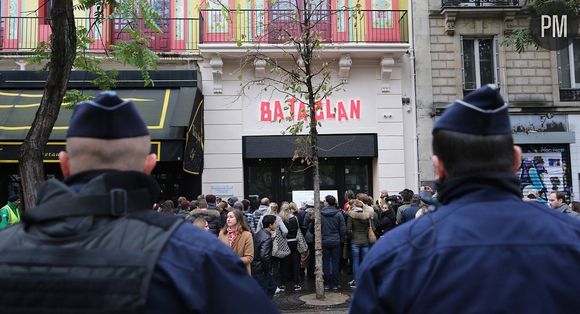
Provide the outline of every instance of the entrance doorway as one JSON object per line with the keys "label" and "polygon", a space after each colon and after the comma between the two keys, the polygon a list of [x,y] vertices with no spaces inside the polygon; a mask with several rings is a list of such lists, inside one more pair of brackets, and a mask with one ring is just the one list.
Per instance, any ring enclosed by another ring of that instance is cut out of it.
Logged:
{"label": "entrance doorway", "polygon": [[[313,190],[313,169],[302,164],[298,160],[270,158],[272,159],[244,159],[244,183],[245,197],[252,202],[253,208],[257,208],[260,198],[267,197],[274,202],[292,201],[292,190]],[[364,192],[372,195],[372,158],[320,158],[320,190],[337,190],[340,205],[344,202],[344,192],[349,189],[356,193]]]}

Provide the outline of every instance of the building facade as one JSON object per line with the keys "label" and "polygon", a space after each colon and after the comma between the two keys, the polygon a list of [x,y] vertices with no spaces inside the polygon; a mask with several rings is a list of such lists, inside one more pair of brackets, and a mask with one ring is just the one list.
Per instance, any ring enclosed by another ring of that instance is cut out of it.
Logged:
{"label": "building facade", "polygon": [[[292,105],[300,112],[302,105],[298,99],[275,91],[276,86],[267,82],[278,78],[271,68],[260,62],[250,62],[243,67],[240,61],[253,53],[260,52],[290,66],[300,64],[284,52],[293,47],[286,45],[281,31],[294,35],[299,30],[288,20],[299,12],[290,1],[230,1],[225,3],[236,10],[224,11],[217,2],[192,0],[147,0],[162,17],[158,22],[161,33],[152,32],[140,21],[138,26],[149,35],[149,47],[160,56],[158,68],[152,76],[163,81],[145,89],[129,67],[116,63],[106,56],[112,45],[128,38],[121,16],[96,24],[94,16],[111,14],[112,9],[98,7],[75,11],[76,26],[88,28],[92,41],[85,50],[102,58],[104,68],[122,70],[117,90],[131,99],[160,104],[159,110],[144,113],[151,121],[150,129],[158,146],[151,151],[162,150],[159,166],[154,174],[161,183],[166,198],[182,195],[192,198],[201,193],[210,193],[225,197],[234,195],[254,200],[267,196],[277,201],[292,200],[292,192],[312,190],[312,169],[295,158],[295,137],[282,134],[287,125],[275,121],[289,116]],[[412,11],[408,0],[369,0],[361,1],[328,0],[311,2],[317,26],[313,29],[322,38],[317,62],[330,70],[330,84],[343,86],[320,102],[320,145],[322,189],[333,191],[342,199],[345,189],[368,193],[376,197],[381,189],[394,193],[406,188],[417,189],[417,144],[414,90],[411,18]],[[40,67],[28,63],[26,59],[39,44],[50,37],[50,1],[0,0],[0,69],[24,84],[18,86],[2,83],[0,92],[11,97],[1,109],[0,138],[7,151],[14,151],[32,120],[31,113],[23,121],[10,121],[11,114],[20,112],[18,104],[28,105],[25,95],[38,97],[42,92],[42,75],[31,74]],[[6,177],[2,190],[14,192],[18,187],[17,166],[14,156],[0,157]],[[93,93],[95,87],[87,82],[91,76],[74,70],[70,87]],[[66,121],[52,133],[50,146],[55,150],[65,139],[59,130],[66,130]],[[59,176],[55,161],[47,157],[46,164],[48,174]],[[66,120],[67,110],[61,110],[60,122]],[[10,129],[20,127],[17,135]],[[32,17],[23,12],[37,12]],[[294,122],[305,120],[298,115]],[[142,92],[151,97],[138,97]]]}
{"label": "building facade", "polygon": [[[162,15],[158,25],[162,32],[152,32],[139,20],[138,25],[149,37],[149,47],[160,56],[157,69],[150,72],[155,86],[145,87],[142,77],[137,69],[115,62],[111,57],[111,46],[128,38],[125,20],[120,17],[97,23],[96,16],[109,16],[113,8],[95,6],[86,10],[77,9],[74,13],[77,29],[84,28],[93,41],[85,47],[85,53],[99,58],[105,70],[114,69],[120,71],[116,88],[121,97],[136,103],[147,122],[153,140],[152,151],[158,155],[158,165],[153,174],[162,187],[162,197],[168,199],[183,195],[192,198],[201,192],[201,172],[203,168],[203,100],[197,63],[200,58],[198,49],[199,31],[198,1],[180,0],[148,0],[154,9]],[[46,79],[46,73],[39,72],[42,66],[29,63],[27,59],[41,42],[50,40],[51,0],[0,0],[0,200],[19,191],[17,155],[20,144],[25,137],[39,104]],[[47,175],[59,177],[58,151],[64,149],[65,136],[71,111],[62,107],[45,153],[45,167]],[[86,95],[96,94],[96,86],[91,83],[95,75],[73,69],[68,88],[82,91]]]}
{"label": "building facade", "polygon": [[511,45],[505,43],[506,37],[517,29],[529,27],[529,10],[524,6],[524,1],[502,0],[432,0],[413,2],[417,83],[417,104],[419,147],[419,177],[421,181],[434,180],[433,168],[430,161],[431,151],[431,130],[433,123],[448,104],[485,84],[496,84],[509,105],[515,142],[523,148],[523,160],[517,176],[521,179],[523,195],[533,189],[538,190],[544,200],[550,191],[562,191],[572,198],[578,198],[578,172],[580,168],[577,157],[576,128],[578,124],[579,102],[575,74],[576,57],[574,47],[577,39],[570,39],[566,47],[558,51],[550,51],[531,47],[520,53]]}
{"label": "building facade", "polygon": [[[413,92],[411,76],[412,56],[408,53],[411,43],[409,3],[405,0],[375,0],[363,1],[360,11],[354,9],[354,4],[338,0],[312,2],[320,8],[316,28],[322,43],[317,61],[319,66],[325,62],[330,72],[330,85],[344,84],[321,102],[319,115],[321,189],[335,191],[341,201],[345,190],[350,189],[356,192],[365,192],[377,197],[382,188],[395,193],[406,187],[416,188],[416,159],[415,112],[410,103]],[[283,40],[277,30],[295,31],[299,28],[286,19],[292,10],[291,2],[270,3],[255,0],[246,3],[226,21],[210,9],[202,12],[202,40],[199,46],[203,60],[200,64],[205,100],[205,165],[202,181],[203,192],[216,194],[241,196],[255,201],[265,196],[277,201],[292,201],[292,192],[312,190],[312,170],[294,154],[296,143],[295,137],[282,134],[289,124],[286,120],[294,109],[299,113],[303,105],[299,100],[275,90],[283,88],[274,82],[280,79],[279,74],[265,63],[245,58],[260,53],[288,66],[296,65],[291,56],[295,47]],[[297,115],[291,122],[308,121]]]}

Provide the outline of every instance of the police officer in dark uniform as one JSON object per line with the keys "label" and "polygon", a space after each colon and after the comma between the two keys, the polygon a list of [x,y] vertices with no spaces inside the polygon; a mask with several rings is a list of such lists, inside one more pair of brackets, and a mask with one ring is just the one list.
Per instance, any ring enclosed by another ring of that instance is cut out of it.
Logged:
{"label": "police officer in dark uniform", "polygon": [[519,182],[514,175],[520,164],[521,149],[513,144],[508,109],[496,87],[487,85],[454,102],[433,126],[433,161],[439,182],[438,193],[439,206],[413,222],[402,225],[382,237],[365,258],[350,309],[351,313],[576,313],[580,310],[580,279],[580,223],[575,219],[549,209],[544,205],[521,201]]}
{"label": "police officer in dark uniform", "polygon": [[277,309],[252,278],[248,276],[241,261],[232,251],[213,236],[173,215],[161,215],[151,209],[159,194],[159,185],[149,176],[156,163],[156,156],[150,153],[150,136],[146,125],[132,101],[123,102],[114,92],[103,92],[92,101],[83,102],[75,106],[67,136],[67,151],[60,153],[59,160],[66,181],[49,180],[39,190],[37,207],[29,209],[23,217],[23,223],[0,232],[0,313],[278,313]]}

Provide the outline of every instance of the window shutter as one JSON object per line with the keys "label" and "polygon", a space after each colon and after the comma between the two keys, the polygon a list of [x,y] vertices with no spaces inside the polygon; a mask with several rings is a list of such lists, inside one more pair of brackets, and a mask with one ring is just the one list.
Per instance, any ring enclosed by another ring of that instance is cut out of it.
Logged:
{"label": "window shutter", "polygon": [[466,88],[465,83],[465,75],[464,56],[464,51],[463,47],[464,43],[464,39],[462,35],[460,38],[460,49],[461,67],[461,73],[463,90],[467,89]]}
{"label": "window shutter", "polygon": [[569,44],[562,49],[557,51],[558,68],[559,88],[571,88],[572,86],[571,82],[570,59],[569,48],[570,50]]}
{"label": "window shutter", "polygon": [[563,79],[562,74],[563,76],[562,69],[562,55],[561,50],[557,50],[556,52],[557,56],[557,67],[559,83],[559,87],[562,88],[563,86]]}
{"label": "window shutter", "polygon": [[495,76],[495,83],[499,88],[501,84],[500,66],[499,49],[499,45],[498,40],[496,36],[494,36],[493,41],[494,56]]}

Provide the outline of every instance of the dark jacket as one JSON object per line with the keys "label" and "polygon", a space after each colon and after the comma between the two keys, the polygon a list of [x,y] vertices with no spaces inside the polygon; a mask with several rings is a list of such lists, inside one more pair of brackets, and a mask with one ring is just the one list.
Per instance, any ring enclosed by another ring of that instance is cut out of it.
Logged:
{"label": "dark jacket", "polygon": [[377,232],[377,236],[381,236],[393,229],[396,225],[396,216],[393,210],[389,209],[390,210],[382,211],[380,215],[379,222],[376,227]]}
{"label": "dark jacket", "polygon": [[288,232],[286,236],[287,239],[295,239],[300,228],[298,217],[291,215],[288,221],[283,221],[286,226],[288,230]]}
{"label": "dark jacket", "polygon": [[415,219],[415,216],[419,209],[419,208],[418,204],[411,204],[402,214],[402,218],[403,218],[401,223],[409,222],[410,221]]}
{"label": "dark jacket", "polygon": [[[521,199],[519,182],[513,175],[503,174],[454,178],[447,178],[439,188],[439,201],[443,204],[428,215],[399,226],[382,237],[364,259],[357,277],[357,288],[353,296],[350,311],[354,313],[383,313],[386,309],[392,313],[577,313],[580,308],[580,282],[574,274],[580,273],[580,221],[557,212],[535,202],[525,202]],[[392,288],[405,286],[405,294],[393,293]]]}
{"label": "dark jacket", "polygon": [[[373,219],[374,213],[368,210],[356,211],[352,210],[347,213],[347,232],[348,238],[352,244],[363,245],[369,244],[368,237],[368,232],[370,224],[370,220]],[[374,225],[376,222],[374,222],[373,227]]]}
{"label": "dark jacket", "polygon": [[271,269],[272,247],[272,236],[270,232],[266,229],[262,229],[255,233],[253,237],[254,247],[254,258],[251,265],[252,269],[252,274],[269,273]]}
{"label": "dark jacket", "polygon": [[580,219],[580,214],[570,209],[568,205],[566,203],[562,203],[559,207],[554,210],[556,210],[571,217],[578,219]]}
{"label": "dark jacket", "polygon": [[219,232],[220,228],[220,212],[216,209],[200,209],[198,208],[191,211],[190,213],[192,221],[198,218],[204,218],[208,222],[208,226],[210,231],[217,236]]}
{"label": "dark jacket", "polygon": [[322,246],[336,246],[342,243],[346,242],[346,227],[343,214],[341,210],[335,207],[328,206],[321,209],[320,214],[321,212]]}
{"label": "dark jacket", "polygon": [[314,244],[314,215],[312,211],[306,211],[305,215],[303,225],[301,226],[303,234],[305,238],[305,241],[310,244]]}
{"label": "dark jacket", "polygon": [[[158,256],[153,259],[155,267],[147,289],[143,291],[146,296],[144,313],[199,313],[262,312],[277,313],[278,311],[263,293],[253,279],[248,276],[239,258],[229,249],[208,233],[189,224],[182,223],[170,236]],[[116,261],[128,266],[130,261],[122,259],[125,253],[139,257],[145,252],[134,252],[130,249],[140,245],[147,246],[147,235],[142,233],[135,236],[129,227],[127,236],[108,239],[120,243],[117,247],[93,259],[63,258],[63,252],[76,245],[78,241],[84,241],[109,230],[111,223],[122,225],[136,219],[131,219],[116,211],[119,216],[107,215],[80,215],[70,214],[46,221],[32,221],[35,208],[30,208],[25,223],[0,232],[0,257],[12,257],[12,262],[16,262],[19,257],[24,257],[28,263],[34,260],[41,261],[35,257],[74,264],[99,263],[111,268],[105,270],[115,281],[126,268],[115,269],[105,258],[110,258],[110,253],[117,254]],[[100,198],[107,197],[112,189],[131,191],[154,189],[149,193],[152,199],[160,187],[151,187],[153,179],[141,173],[130,171],[124,172],[108,171],[79,174],[68,179],[66,185],[54,180],[47,181],[39,193],[39,205],[49,212],[61,213],[61,198],[69,199],[78,195]],[[58,280],[68,283],[66,292],[76,285],[75,293],[85,285],[94,293],[104,296],[113,290],[121,293],[135,284],[127,281],[117,281],[112,285],[99,282],[95,284],[78,277],[84,272],[68,272],[64,268],[51,271],[51,278],[44,275],[40,277],[46,284],[43,292],[42,285],[37,286],[44,294],[42,300],[32,300],[32,293],[11,288],[4,274],[0,275],[7,298],[0,301],[0,308],[6,309],[18,302],[27,307],[34,306],[49,314],[44,302],[55,303],[54,292],[49,288],[59,289]],[[142,209],[144,213],[160,220],[171,219],[176,217],[161,215],[150,210],[152,201],[145,198],[141,200],[130,199],[128,207],[142,202],[148,205]],[[3,249],[8,241],[10,247],[14,239],[36,243],[34,250],[29,244],[23,245],[17,254],[12,255],[9,249]],[[234,288],[236,292],[226,303],[221,296],[206,291],[224,291]],[[39,273],[31,268],[19,268],[19,278],[31,278]],[[64,312],[68,304],[60,303],[53,312]],[[90,245],[109,247],[108,241],[95,242]],[[99,304],[111,311],[110,301]],[[20,290],[24,282],[11,280]],[[26,269],[32,271],[27,277]],[[14,274],[8,274],[13,279]]]}

